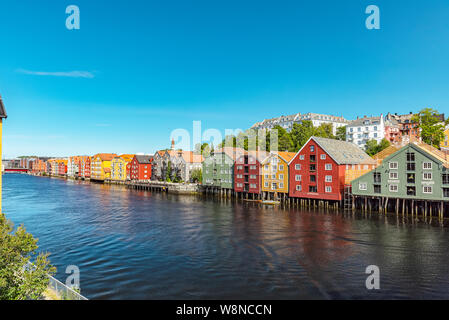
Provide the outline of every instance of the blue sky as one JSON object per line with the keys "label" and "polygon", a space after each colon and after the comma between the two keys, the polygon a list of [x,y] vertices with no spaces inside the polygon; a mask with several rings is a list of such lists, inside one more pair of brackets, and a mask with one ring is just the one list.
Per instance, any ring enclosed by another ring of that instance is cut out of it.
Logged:
{"label": "blue sky", "polygon": [[[217,1],[177,1],[31,0],[11,1],[0,0],[0,92],[7,108],[8,118],[4,124],[3,151],[5,158],[26,154],[58,156],[104,152],[129,153],[150,153],[169,146],[170,132],[178,127],[192,130],[192,121],[201,120],[203,129],[246,129],[259,120],[284,114],[314,112],[342,115],[351,120],[357,116],[391,112],[408,113],[429,105],[449,114],[449,2],[445,0],[426,1],[384,0],[360,1],[299,1]],[[372,3],[379,6],[381,14],[381,30],[365,29],[365,8]],[[78,5],[81,12],[81,29],[69,31],[65,26],[65,8],[72,4]]]}

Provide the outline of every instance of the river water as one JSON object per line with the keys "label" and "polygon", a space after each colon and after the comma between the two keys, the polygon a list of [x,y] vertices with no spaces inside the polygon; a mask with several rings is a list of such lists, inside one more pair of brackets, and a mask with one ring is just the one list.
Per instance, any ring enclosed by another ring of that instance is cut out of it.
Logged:
{"label": "river water", "polygon": [[[81,270],[81,293],[90,299],[394,299],[449,298],[449,230],[436,224],[415,223],[391,216],[352,214],[263,207],[257,204],[208,199],[192,196],[180,196],[129,190],[123,187],[16,174],[5,174],[3,182],[3,213],[17,225],[22,224],[39,240],[40,250],[50,252],[50,259],[58,269],[56,277],[65,283],[67,266],[76,265]],[[370,264],[380,268],[380,290],[367,290],[365,283],[368,276],[365,271]]]}

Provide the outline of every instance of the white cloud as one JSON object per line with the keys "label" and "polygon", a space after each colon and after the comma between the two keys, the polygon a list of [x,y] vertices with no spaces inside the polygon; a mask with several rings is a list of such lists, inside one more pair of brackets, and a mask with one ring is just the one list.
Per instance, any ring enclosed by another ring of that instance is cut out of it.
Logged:
{"label": "white cloud", "polygon": [[88,79],[94,78],[94,74],[90,72],[86,71],[78,71],[58,72],[51,72],[33,71],[22,69],[17,69],[16,72],[29,75],[42,76],[66,77],[75,78],[90,78]]}

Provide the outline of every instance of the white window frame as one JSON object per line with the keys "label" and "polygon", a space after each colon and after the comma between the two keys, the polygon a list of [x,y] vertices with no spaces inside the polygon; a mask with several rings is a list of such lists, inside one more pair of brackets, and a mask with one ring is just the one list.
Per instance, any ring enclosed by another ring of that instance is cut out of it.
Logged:
{"label": "white window frame", "polygon": [[369,185],[365,182],[360,182],[359,185],[359,190],[364,191],[366,191],[368,186]]}
{"label": "white window frame", "polygon": [[328,171],[332,171],[332,164],[325,164],[325,170]]}
{"label": "white window frame", "polygon": [[326,154],[321,154],[320,157],[321,160],[326,160]]}
{"label": "white window frame", "polygon": [[297,171],[301,170],[301,164],[295,164],[295,170],[299,170]]}
{"label": "white window frame", "polygon": [[[397,193],[399,190],[399,186],[396,184],[390,184],[389,187],[389,191],[392,192]],[[392,187],[396,187],[396,190],[393,190]]]}
{"label": "white window frame", "polygon": [[302,181],[302,176],[300,175],[295,175],[295,181]]}
{"label": "white window frame", "polygon": [[330,186],[326,186],[325,188],[325,192],[328,193],[332,193],[332,187]]}
{"label": "white window frame", "polygon": [[[432,170],[432,162],[423,162],[423,169],[426,170]],[[426,167],[426,165],[430,165],[430,167]]]}
{"label": "white window frame", "polygon": [[332,175],[326,175],[325,178],[325,182],[330,183],[333,181]]}
{"label": "white window frame", "polygon": [[[423,193],[426,194],[433,194],[433,187],[431,186],[423,186]],[[430,188],[430,192],[426,191],[426,188]]]}
{"label": "white window frame", "polygon": [[432,172],[423,172],[423,180],[430,181],[434,178],[433,177]]}
{"label": "white window frame", "polygon": [[398,168],[398,162],[389,162],[389,169],[397,170]]}
{"label": "white window frame", "polygon": [[302,189],[302,186],[300,185],[296,185],[296,191],[300,191],[301,193]]}
{"label": "white window frame", "polygon": [[[394,171],[390,172],[389,173],[389,179],[392,180],[398,180],[398,172]],[[392,177],[393,173],[395,176],[396,177]]]}

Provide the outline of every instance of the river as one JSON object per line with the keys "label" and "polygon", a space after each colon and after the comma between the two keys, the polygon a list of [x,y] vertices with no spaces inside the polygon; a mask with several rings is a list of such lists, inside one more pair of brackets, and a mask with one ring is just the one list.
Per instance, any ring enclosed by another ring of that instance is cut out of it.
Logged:
{"label": "river", "polygon": [[[350,214],[265,207],[252,203],[206,199],[199,196],[181,196],[129,190],[124,187],[17,174],[5,174],[3,178],[3,213],[17,225],[22,223],[39,241],[39,250],[51,252],[50,261],[59,269],[55,277],[64,282],[67,276],[66,267],[74,264],[80,268],[82,294],[91,299],[394,299],[449,298],[449,229],[435,224],[415,223],[392,216]],[[374,264],[380,268],[380,290],[367,290],[365,268]]]}

